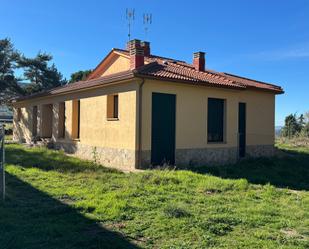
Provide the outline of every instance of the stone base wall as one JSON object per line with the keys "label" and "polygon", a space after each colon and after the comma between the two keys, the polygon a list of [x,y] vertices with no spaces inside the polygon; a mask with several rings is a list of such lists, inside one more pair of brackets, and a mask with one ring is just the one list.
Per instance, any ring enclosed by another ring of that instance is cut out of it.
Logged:
{"label": "stone base wall", "polygon": [[175,156],[176,165],[182,167],[202,166],[209,165],[227,164],[231,164],[236,162],[238,158],[238,149],[234,147],[227,147],[225,148],[212,148],[190,149],[177,149]]}
{"label": "stone base wall", "polygon": [[[220,164],[235,163],[237,160],[238,151],[237,148],[231,147],[225,148],[210,148],[188,149],[176,149],[175,156],[175,163],[177,167],[185,167],[200,166],[212,164],[213,165]],[[151,165],[151,151],[147,150],[142,152],[141,168],[149,168]]]}
{"label": "stone base wall", "polygon": [[[176,149],[175,156],[175,163],[177,167],[189,167],[210,165],[231,164],[235,163],[239,160],[238,153],[238,147],[226,147],[224,148],[210,148],[188,149]],[[252,146],[246,146],[246,157],[269,157],[274,155],[274,145],[256,145]],[[151,167],[151,151],[147,150],[142,152],[141,160],[141,164],[140,168],[147,168]]]}
{"label": "stone base wall", "polygon": [[136,161],[136,150],[121,149],[111,148],[97,147],[83,144],[76,142],[77,143],[71,142],[54,142],[54,148],[60,150],[64,150],[66,153],[73,154],[80,158],[95,161],[105,166],[119,169],[124,170],[131,170],[135,169]]}
{"label": "stone base wall", "polygon": [[250,145],[246,147],[246,155],[250,157],[269,157],[274,156],[275,152],[275,150],[274,145]]}

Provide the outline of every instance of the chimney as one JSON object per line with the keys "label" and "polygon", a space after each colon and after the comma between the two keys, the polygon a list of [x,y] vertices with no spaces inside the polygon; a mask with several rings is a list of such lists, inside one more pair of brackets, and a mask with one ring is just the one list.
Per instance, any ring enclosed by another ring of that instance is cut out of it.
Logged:
{"label": "chimney", "polygon": [[196,70],[201,71],[205,71],[205,53],[203,52],[195,52],[193,55],[193,65]]}
{"label": "chimney", "polygon": [[142,48],[143,46],[144,52],[144,56],[150,56],[150,42],[144,41],[142,41],[141,44]]}
{"label": "chimney", "polygon": [[136,39],[129,41],[129,45],[130,63],[130,69],[135,69],[144,65],[144,50],[141,46],[141,41]]}

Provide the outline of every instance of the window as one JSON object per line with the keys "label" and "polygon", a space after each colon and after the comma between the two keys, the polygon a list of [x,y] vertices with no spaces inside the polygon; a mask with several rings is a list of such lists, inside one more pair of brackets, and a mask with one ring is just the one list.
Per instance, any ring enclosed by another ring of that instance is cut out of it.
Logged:
{"label": "window", "polygon": [[224,108],[225,102],[223,99],[209,98],[208,101],[208,117],[207,121],[208,129],[208,142],[224,142]]}
{"label": "window", "polygon": [[80,100],[73,100],[72,119],[72,138],[75,139],[79,139],[80,137]]}
{"label": "window", "polygon": [[107,98],[107,119],[110,120],[118,120],[119,114],[119,99],[118,95],[108,95]]}

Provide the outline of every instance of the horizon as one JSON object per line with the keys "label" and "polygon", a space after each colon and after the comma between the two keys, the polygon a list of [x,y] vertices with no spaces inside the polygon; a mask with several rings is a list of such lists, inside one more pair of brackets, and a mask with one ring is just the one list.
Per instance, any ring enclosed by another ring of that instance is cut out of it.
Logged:
{"label": "horizon", "polygon": [[[143,3],[136,1],[127,1],[126,5],[121,1],[103,3],[94,1],[75,1],[73,5],[68,2],[57,1],[42,3],[37,0],[22,2],[15,6],[11,1],[2,0],[3,13],[0,17],[0,21],[3,25],[0,30],[0,39],[10,38],[16,48],[27,56],[34,56],[40,51],[49,53],[54,57],[53,61],[60,72],[68,79],[72,73],[81,70],[93,69],[107,54],[113,47],[124,48],[127,41],[127,24],[125,16],[125,8],[135,8],[135,21],[132,26],[132,38],[150,41],[152,53],[156,55],[178,59],[191,63],[193,52],[200,51],[206,52],[206,67],[220,72],[226,72],[249,78],[282,86],[285,93],[276,97],[276,113],[275,126],[283,126],[284,118],[291,113],[301,114],[309,110],[308,98],[309,86],[309,77],[306,73],[309,65],[309,24],[308,20],[309,2],[305,0],[300,0],[288,3],[284,2],[279,5],[274,2],[270,3],[266,0],[249,2],[242,0],[232,1],[192,1],[188,4],[159,1]],[[153,21],[146,36],[143,30],[142,13],[152,13]]]}

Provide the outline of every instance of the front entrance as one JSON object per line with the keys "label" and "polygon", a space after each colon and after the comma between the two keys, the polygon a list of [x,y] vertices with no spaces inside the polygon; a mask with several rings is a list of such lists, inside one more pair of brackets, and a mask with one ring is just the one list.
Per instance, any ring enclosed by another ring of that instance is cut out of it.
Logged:
{"label": "front entrance", "polygon": [[176,99],[176,95],[171,94],[153,93],[152,96],[152,125],[151,148],[151,164],[156,166],[157,165],[164,165],[162,164],[175,165],[175,119]]}
{"label": "front entrance", "polygon": [[238,126],[239,142],[238,140],[239,146],[239,157],[244,157],[246,152],[246,103],[239,103]]}

